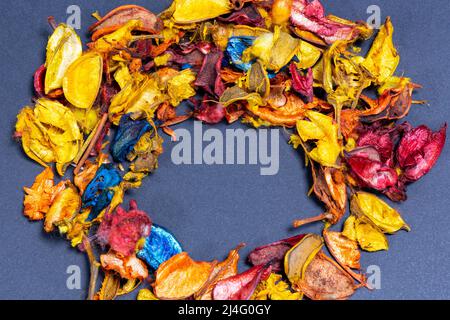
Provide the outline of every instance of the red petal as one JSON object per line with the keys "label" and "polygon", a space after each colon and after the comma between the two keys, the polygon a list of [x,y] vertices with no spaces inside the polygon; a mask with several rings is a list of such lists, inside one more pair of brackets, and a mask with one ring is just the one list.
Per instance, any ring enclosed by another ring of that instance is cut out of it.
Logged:
{"label": "red petal", "polygon": [[406,133],[401,141],[397,151],[397,158],[400,166],[407,181],[413,182],[418,180],[430,171],[437,161],[445,144],[446,138],[446,133],[447,125],[445,124],[439,131],[434,133],[426,126],[420,126]]}
{"label": "red petal", "polygon": [[213,300],[249,300],[253,294],[256,288],[261,281],[267,279],[271,272],[272,268],[264,265],[261,265],[254,267],[241,274],[222,280],[218,282],[213,291]]}
{"label": "red petal", "polygon": [[382,191],[397,184],[398,176],[395,170],[387,166],[380,161],[380,157],[376,150],[372,148],[362,148],[364,149],[356,150],[347,157],[347,162],[357,179],[362,182],[361,187],[367,187]]}
{"label": "red petal", "polygon": [[134,253],[136,248],[137,242],[142,238],[149,236],[152,222],[146,213],[137,209],[137,205],[135,201],[130,201],[130,209],[128,212],[120,207],[112,214],[107,215],[102,222],[97,234],[97,238],[100,243],[104,245],[108,245],[116,252],[125,257],[127,257]]}
{"label": "red petal", "polygon": [[312,102],[314,97],[313,88],[313,77],[312,68],[308,69],[307,74],[302,76],[297,69],[294,63],[291,63],[289,68],[292,76],[292,85],[295,90],[303,96],[307,98],[307,103]]}
{"label": "red petal", "polygon": [[38,97],[43,97],[45,94],[45,81],[46,69],[45,65],[41,65],[36,71],[34,75],[34,88],[36,93]]}
{"label": "red petal", "polygon": [[249,263],[254,266],[261,265],[269,263],[272,265],[273,272],[279,272],[283,270],[283,264],[284,258],[287,252],[300,241],[303,239],[304,235],[300,235],[287,239],[281,240],[277,242],[267,245],[259,247],[253,250],[250,254],[248,258]]}

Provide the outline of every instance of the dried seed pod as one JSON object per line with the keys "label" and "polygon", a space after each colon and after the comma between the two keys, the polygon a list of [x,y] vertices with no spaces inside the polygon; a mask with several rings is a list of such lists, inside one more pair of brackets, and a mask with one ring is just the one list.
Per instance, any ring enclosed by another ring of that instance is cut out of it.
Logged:
{"label": "dried seed pod", "polygon": [[81,109],[88,109],[92,107],[96,99],[100,89],[103,73],[103,60],[100,54],[93,52],[88,52],[72,63],[65,74],[63,81],[63,88],[66,99],[74,106]]}

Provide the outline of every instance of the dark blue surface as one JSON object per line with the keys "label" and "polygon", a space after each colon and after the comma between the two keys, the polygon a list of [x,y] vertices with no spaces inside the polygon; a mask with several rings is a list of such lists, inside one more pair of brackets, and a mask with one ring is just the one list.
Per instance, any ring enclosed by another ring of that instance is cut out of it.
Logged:
{"label": "dark blue surface", "polygon": [[[44,235],[41,223],[30,223],[22,216],[23,186],[31,185],[35,176],[42,171],[41,167],[26,158],[19,147],[11,138],[16,115],[21,107],[31,102],[31,74],[43,63],[46,40],[50,31],[46,22],[47,16],[54,15],[58,21],[66,19],[66,7],[77,3],[82,9],[82,29],[86,30],[93,20],[89,15],[97,9],[103,14],[126,1],[101,0],[96,1],[78,0],[38,1],[2,0],[0,4],[1,44],[1,147],[0,299],[84,299],[88,280],[88,270],[85,256],[70,248],[67,242],[54,235]],[[138,201],[140,208],[149,212],[154,222],[171,230],[186,250],[196,259],[221,259],[240,242],[245,241],[249,246],[242,252],[244,258],[251,248],[294,235],[289,228],[293,219],[319,213],[321,209],[316,202],[306,196],[310,186],[301,156],[284,142],[288,139],[281,133],[280,160],[280,172],[277,176],[262,177],[258,166],[176,166],[170,161],[171,142],[165,142],[166,153],[160,158],[160,168],[141,188],[129,195]],[[400,205],[395,205],[412,228],[410,233],[401,232],[389,238],[391,249],[388,253],[363,254],[362,265],[379,265],[382,273],[382,289],[373,291],[360,290],[354,298],[359,299],[450,299],[450,249],[449,214],[450,202],[448,185],[450,178],[448,144],[432,173],[408,188],[409,201]],[[367,20],[366,8],[373,3],[381,7],[383,19],[390,14],[396,28],[395,39],[402,58],[399,70],[425,87],[414,98],[428,100],[430,106],[414,106],[408,119],[415,125],[426,124],[437,130],[447,120],[450,109],[449,53],[450,5],[449,0],[382,0],[323,0],[330,13],[353,19]],[[79,265],[83,272],[83,290],[70,290],[66,289],[67,269],[71,265]],[[133,1],[158,13],[169,1]],[[301,230],[319,232],[321,225],[315,225]],[[184,123],[182,127],[191,128],[193,123]],[[224,130],[228,127],[222,124],[215,127]]]}

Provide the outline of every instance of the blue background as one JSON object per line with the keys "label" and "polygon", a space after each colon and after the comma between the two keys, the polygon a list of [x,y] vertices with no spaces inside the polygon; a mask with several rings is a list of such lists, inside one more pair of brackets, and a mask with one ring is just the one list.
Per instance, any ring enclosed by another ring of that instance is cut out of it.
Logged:
{"label": "blue background", "polygon": [[[84,299],[89,276],[85,256],[70,248],[67,242],[55,235],[44,235],[41,223],[30,223],[22,216],[23,186],[29,186],[42,168],[26,158],[18,145],[11,138],[16,115],[20,108],[30,103],[33,71],[43,62],[46,40],[50,33],[46,20],[49,15],[55,16],[57,21],[66,21],[66,8],[74,3],[82,7],[82,36],[93,21],[89,14],[98,9],[102,15],[127,1],[99,0],[95,1],[79,0],[38,1],[24,0],[1,0],[0,5],[1,69],[0,158],[1,200],[0,216],[0,299]],[[160,158],[160,170],[145,182],[144,187],[130,195],[150,214],[155,222],[172,230],[195,259],[204,260],[220,259],[243,240],[249,245],[242,253],[244,258],[251,248],[296,234],[289,227],[294,219],[321,213],[321,207],[306,195],[310,185],[302,157],[287,144],[287,136],[281,134],[280,173],[274,177],[261,177],[257,166],[176,166],[170,161],[171,142],[166,143],[166,153]],[[408,189],[409,201],[396,206],[413,229],[410,233],[403,232],[389,237],[390,251],[363,255],[362,266],[379,265],[382,273],[382,289],[373,291],[359,290],[354,299],[450,299],[449,233],[449,149],[447,145],[436,166],[430,174]],[[429,100],[429,106],[413,106],[408,120],[415,125],[424,123],[437,130],[446,120],[450,109],[449,60],[450,2],[446,0],[429,1],[323,0],[328,12],[351,19],[367,19],[367,7],[375,3],[381,7],[383,18],[390,15],[396,28],[395,40],[402,58],[398,73],[403,72],[425,87],[414,98]],[[69,265],[79,265],[83,271],[83,289],[70,291],[66,287],[66,270]],[[168,7],[168,1],[133,1],[156,12]],[[318,224],[301,230],[305,232],[319,232],[322,225]],[[192,128],[192,123],[188,122],[180,127]],[[225,130],[227,125],[218,125],[218,129]],[[243,127],[238,123],[231,127]]]}

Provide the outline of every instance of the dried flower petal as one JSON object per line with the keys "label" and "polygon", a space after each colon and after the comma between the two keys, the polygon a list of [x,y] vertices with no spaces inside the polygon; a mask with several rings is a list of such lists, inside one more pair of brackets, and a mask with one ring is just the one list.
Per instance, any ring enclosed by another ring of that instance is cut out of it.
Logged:
{"label": "dried flower petal", "polygon": [[397,150],[397,159],[402,170],[402,174],[407,180],[412,182],[418,180],[430,171],[437,161],[445,144],[446,138],[446,133],[447,125],[445,125],[437,132],[433,132],[425,126],[420,126],[406,133],[401,140]]}
{"label": "dried flower petal", "polygon": [[136,250],[138,242],[140,239],[148,237],[151,231],[151,227],[152,223],[147,214],[143,211],[138,210],[136,201],[131,201],[129,211],[126,211],[120,207],[113,213],[105,216],[97,233],[97,240],[103,245],[107,245],[117,253],[124,257],[128,257],[133,254]]}
{"label": "dried flower petal", "polygon": [[154,293],[159,299],[166,300],[179,300],[188,298],[192,296],[201,289],[208,279],[214,267],[215,263],[203,262],[196,262],[190,258],[188,254],[183,252],[177,255],[160,265],[156,273],[156,281],[154,287]]}
{"label": "dried flower petal", "polygon": [[181,245],[171,233],[165,229],[157,225],[153,225],[151,229],[151,233],[146,239],[144,247],[137,253],[138,257],[146,262],[152,269],[157,270],[161,264],[165,262],[174,256],[181,253],[183,251]]}
{"label": "dried flower petal", "polygon": [[260,265],[252,268],[241,274],[219,281],[215,287],[213,291],[213,300],[249,300],[252,296],[256,289],[259,283],[269,277],[271,272],[271,268],[264,265]]}

